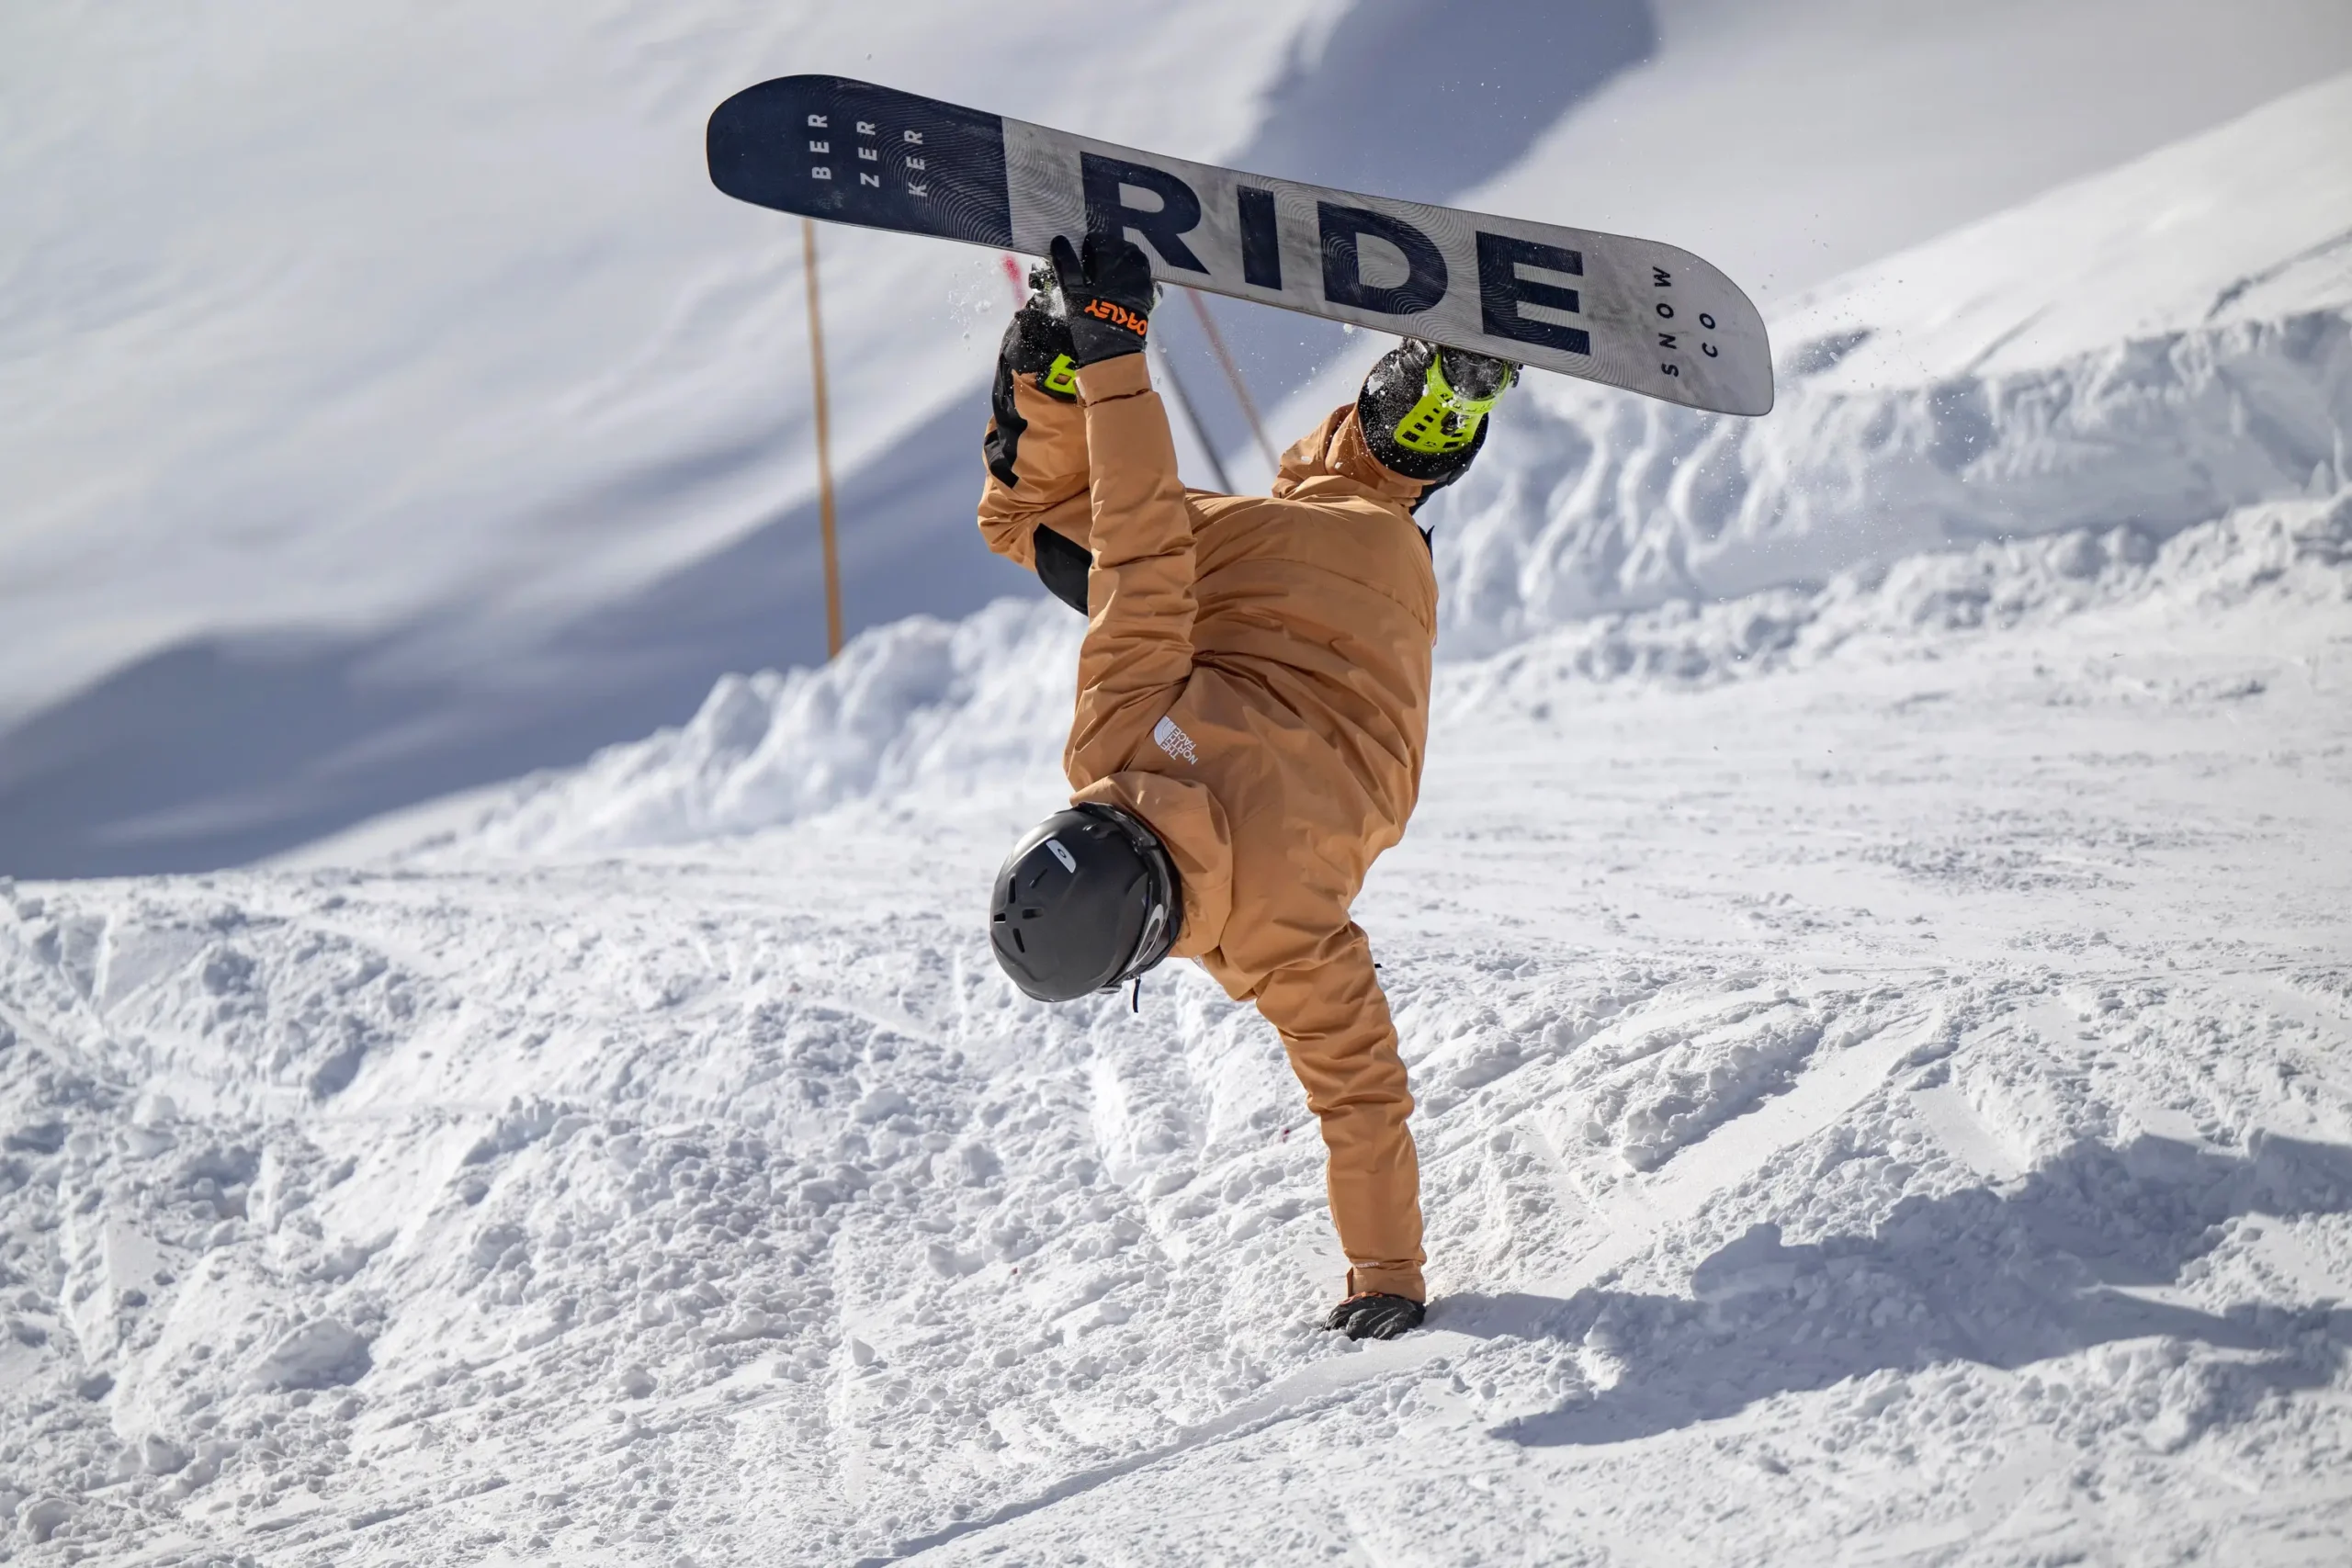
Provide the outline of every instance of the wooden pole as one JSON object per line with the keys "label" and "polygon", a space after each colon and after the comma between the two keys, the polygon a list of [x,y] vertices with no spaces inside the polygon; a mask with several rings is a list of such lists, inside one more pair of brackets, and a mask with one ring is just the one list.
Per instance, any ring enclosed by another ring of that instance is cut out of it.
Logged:
{"label": "wooden pole", "polygon": [[1269,441],[1259,412],[1213,318],[1198,292],[1186,288],[1185,293],[1197,317],[1250,425],[1254,436],[1271,473],[1279,473],[1279,460]]}
{"label": "wooden pole", "polygon": [[814,379],[814,402],[829,659],[838,656],[844,642],[836,531],[835,500],[830,461],[830,419],[820,309],[816,227],[812,219],[803,218],[803,231],[807,304]]}
{"label": "wooden pole", "polygon": [[1155,349],[1159,372],[1166,378],[1170,393],[1200,447],[1219,491],[1227,494],[1234,493],[1232,484],[1209,436],[1178,376],[1164,343],[1148,339],[1147,349]]}

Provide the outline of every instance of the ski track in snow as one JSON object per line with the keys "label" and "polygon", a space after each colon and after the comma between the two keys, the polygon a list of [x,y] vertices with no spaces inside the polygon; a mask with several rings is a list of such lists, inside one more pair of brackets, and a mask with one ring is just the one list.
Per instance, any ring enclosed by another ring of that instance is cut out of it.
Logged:
{"label": "ski track in snow", "polygon": [[[1713,640],[1760,605],[1566,631],[1451,677],[1419,816],[1363,898],[1415,1079],[1437,1303],[1423,1333],[1353,1348],[1313,1327],[1339,1282],[1315,1136],[1270,1030],[1181,964],[1125,998],[1052,1010],[1019,999],[988,962],[974,910],[999,851],[1054,793],[1035,771],[847,802],[746,838],[502,862],[447,845],[409,863],[6,887],[0,920],[0,1494],[10,1560],[40,1562],[2335,1562],[2352,1517],[2352,496],[2261,506],[2142,551],[2111,535],[1992,547],[1825,592],[1799,636],[1754,657]],[[1580,659],[1628,627],[1711,659]],[[1973,624],[1920,616],[1966,581]]]}

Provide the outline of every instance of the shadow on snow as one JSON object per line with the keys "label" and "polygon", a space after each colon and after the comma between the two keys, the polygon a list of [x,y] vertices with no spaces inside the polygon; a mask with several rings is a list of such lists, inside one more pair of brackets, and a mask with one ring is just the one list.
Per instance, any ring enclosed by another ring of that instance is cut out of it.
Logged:
{"label": "shadow on snow", "polygon": [[2329,1382],[2352,1338],[2352,1310],[2250,1304],[2211,1314],[2159,1296],[2222,1239],[2221,1224],[2235,1217],[2339,1214],[2352,1210],[2352,1148],[2266,1136],[2243,1158],[2149,1136],[2121,1149],[2085,1142],[2015,1184],[1903,1201],[1874,1233],[1787,1246],[1776,1225],[1758,1224],[1710,1257],[1692,1274],[1693,1299],[1590,1289],[1567,1299],[1520,1293],[1451,1296],[1432,1314],[1433,1325],[1482,1337],[1526,1337],[1589,1347],[1611,1357],[1622,1371],[1611,1387],[1497,1428],[1494,1435],[1526,1446],[1600,1445],[1634,1439],[1723,1417],[1779,1394],[1814,1391],[1875,1372],[1963,1362],[2010,1370],[2113,1342],[2158,1337],[2241,1353],[2208,1367],[2190,1421],[2197,1430],[2238,1420],[2267,1395]]}

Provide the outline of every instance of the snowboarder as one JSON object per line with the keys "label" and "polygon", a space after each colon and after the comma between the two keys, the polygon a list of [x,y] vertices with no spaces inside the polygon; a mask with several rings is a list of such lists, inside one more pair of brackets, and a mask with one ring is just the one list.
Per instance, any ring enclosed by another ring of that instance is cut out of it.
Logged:
{"label": "snowboarder", "polygon": [[1126,239],[1090,235],[1080,252],[1060,239],[1005,337],[996,375],[979,525],[992,550],[1036,572],[1051,592],[1089,615],[1065,764],[1073,800],[1016,844],[995,882],[990,936],[1001,964],[1026,995],[1056,1002],[1128,984],[1167,956],[1194,957],[1235,999],[1250,998],[1279,1032],[1327,1144],[1329,1209],[1350,1266],[1344,1296],[1324,1325],[1355,1338],[1396,1337],[1422,1322],[1424,1251],[1407,1075],[1366,938],[1349,913],[1373,860],[1400,837],[1416,802],[1429,715],[1437,591],[1428,542],[1412,515],[1431,492],[1459,477],[1484,443],[1487,413],[1517,375],[1506,362],[1408,341],[1374,367],[1359,394],[1284,454],[1271,496],[1227,496],[1182,487],[1168,422],[1142,355],[1156,292],[1143,253]]}

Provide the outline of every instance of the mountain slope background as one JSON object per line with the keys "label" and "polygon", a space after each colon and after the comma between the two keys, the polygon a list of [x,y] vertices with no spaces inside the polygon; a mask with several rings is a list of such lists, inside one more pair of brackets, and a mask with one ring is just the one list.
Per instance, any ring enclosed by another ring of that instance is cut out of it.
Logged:
{"label": "mountain slope background", "polygon": [[[314,11],[239,0],[187,9],[10,13],[0,182],[20,220],[0,237],[0,865],[24,874],[208,867],[280,849],[383,809],[559,761],[682,716],[723,671],[811,663],[822,653],[797,231],[711,193],[698,164],[701,117],[734,86],[788,70],[833,69],[1188,155],[1657,234],[1715,256],[1767,299],[2250,106],[2352,61],[2352,23],[2335,6],[2270,1],[2233,10],[2225,39],[2204,9],[2181,4],[1860,7],[1839,3],[1500,5],[1432,42],[1393,0],[1134,9],[1114,28],[1074,26],[1072,9],[895,6],[873,17],[823,6],[505,7],[495,17],[390,3]],[[984,557],[966,525],[979,383],[1010,294],[995,256],[847,231],[824,236],[852,625],[968,610],[1033,586]],[[1227,321],[1265,403],[1350,346],[1259,312]],[[1246,475],[1241,434],[1180,310],[1170,339],[1217,440]]]}

